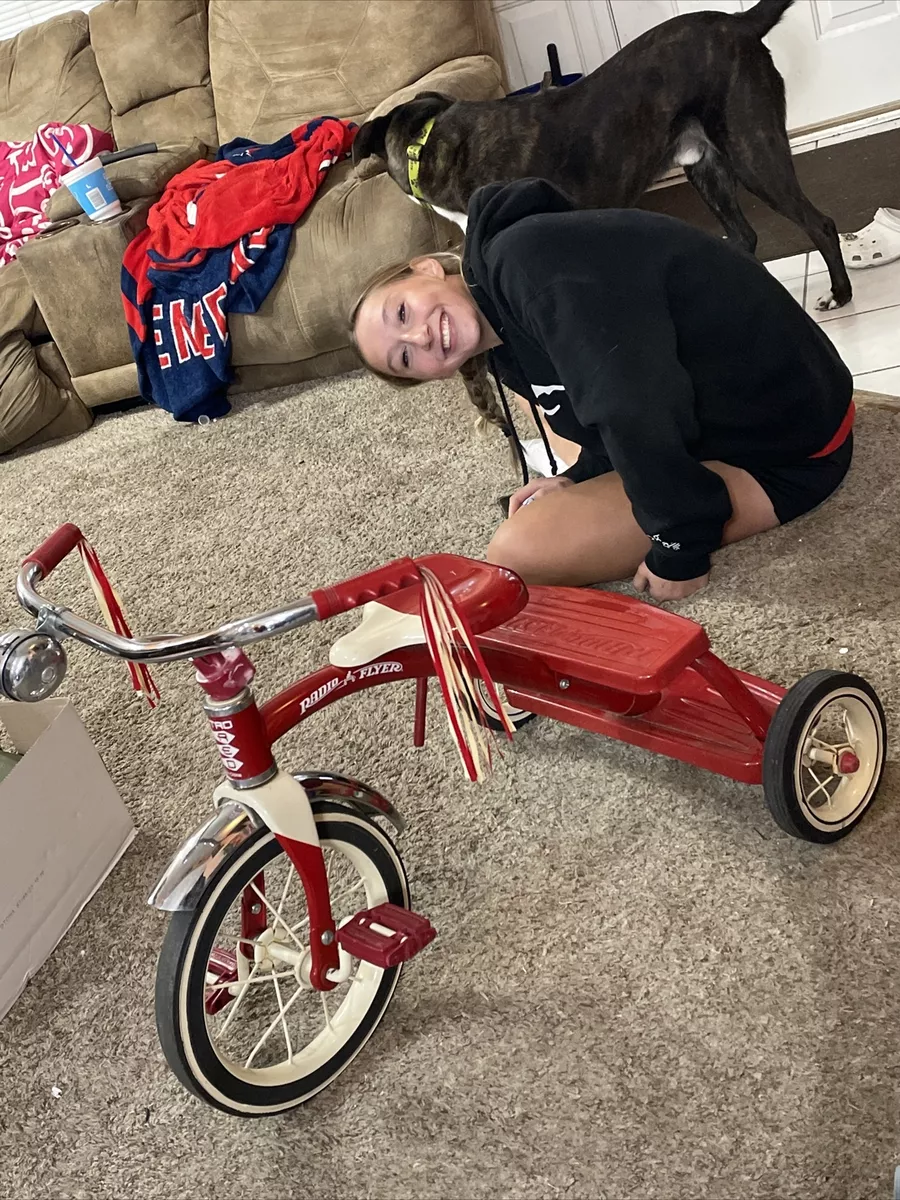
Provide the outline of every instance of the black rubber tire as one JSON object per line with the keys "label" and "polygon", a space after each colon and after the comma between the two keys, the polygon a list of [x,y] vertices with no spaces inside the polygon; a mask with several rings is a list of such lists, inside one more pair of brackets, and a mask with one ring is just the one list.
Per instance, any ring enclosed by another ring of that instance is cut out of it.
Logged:
{"label": "black rubber tire", "polygon": [[[156,982],[156,1020],[159,1039],[168,1064],[183,1085],[202,1100],[231,1115],[254,1117],[282,1112],[302,1104],[324,1088],[347,1067],[377,1027],[396,988],[402,966],[385,970],[370,1007],[346,1043],[320,1068],[299,1079],[278,1085],[261,1086],[236,1077],[215,1052],[209,1037],[204,1011],[205,969],[213,941],[228,909],[252,878],[283,852],[273,834],[265,827],[251,836],[211,879],[196,909],[172,914],[158,962]],[[335,802],[317,801],[312,805],[321,841],[350,843],[369,857],[382,879],[389,902],[409,908],[409,888],[399,853],[383,830],[365,817]]]}
{"label": "black rubber tire", "polygon": [[[878,696],[867,681],[855,674],[832,670],[821,670],[804,677],[789,690],[774,713],[765,742],[763,758],[763,786],[767,805],[776,823],[789,835],[812,842],[826,844],[842,839],[857,825],[874,802],[884,769],[887,732],[884,712]],[[872,785],[855,813],[833,829],[819,828],[809,820],[797,795],[794,774],[800,736],[808,719],[819,705],[828,698],[839,699],[842,692],[857,692],[867,698],[879,731],[880,748]]]}

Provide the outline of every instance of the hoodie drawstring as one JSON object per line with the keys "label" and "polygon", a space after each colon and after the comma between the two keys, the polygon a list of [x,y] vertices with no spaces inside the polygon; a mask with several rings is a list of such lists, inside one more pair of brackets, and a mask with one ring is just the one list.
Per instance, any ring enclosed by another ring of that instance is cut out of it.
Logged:
{"label": "hoodie drawstring", "polygon": [[550,446],[543,422],[540,417],[538,407],[534,399],[529,397],[528,400],[533,418],[538,428],[551,471],[551,475],[555,477],[558,473],[558,469],[556,457]]}
{"label": "hoodie drawstring", "polygon": [[498,392],[507,425],[503,427],[504,436],[513,440],[513,444],[522,474],[523,486],[527,485],[529,478],[528,469],[523,450],[515,428],[506,394],[499,377],[493,353],[489,351],[487,356],[490,367]]}
{"label": "hoodie drawstring", "polygon": [[[529,473],[522,446],[514,425],[507,397],[498,373],[493,353],[489,351],[487,356],[507,423],[503,430],[505,436],[512,439],[522,473],[523,487],[529,483]],[[559,473],[556,457],[550,445],[543,422],[540,417],[538,408],[533,397],[527,397],[532,416],[538,429],[551,471],[551,475],[555,477]]]}

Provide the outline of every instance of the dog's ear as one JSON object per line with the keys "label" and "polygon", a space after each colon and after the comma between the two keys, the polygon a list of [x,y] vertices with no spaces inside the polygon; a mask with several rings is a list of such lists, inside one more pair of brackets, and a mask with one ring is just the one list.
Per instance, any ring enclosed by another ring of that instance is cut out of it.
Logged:
{"label": "dog's ear", "polygon": [[431,91],[426,91],[415,94],[415,101],[422,101],[426,100],[439,102],[437,106],[433,109],[432,115],[443,110],[451,105],[455,102],[454,98],[442,93]]}
{"label": "dog's ear", "polygon": [[392,113],[364,123],[358,131],[354,139],[352,149],[352,161],[355,168],[363,160],[374,156],[382,158],[386,158],[385,138],[391,121]]}
{"label": "dog's ear", "polygon": [[352,160],[354,167],[370,157],[377,157],[386,161],[388,157],[387,144],[387,135],[394,121],[400,122],[398,129],[401,136],[410,138],[416,135],[426,121],[442,112],[456,102],[453,98],[436,92],[424,92],[418,94],[413,100],[397,106],[385,115],[364,123],[356,134],[352,149]]}
{"label": "dog's ear", "polygon": [[409,118],[417,127],[416,131],[430,119],[439,115],[456,103],[454,98],[437,92],[428,91],[417,94],[412,102],[404,106],[404,119]]}

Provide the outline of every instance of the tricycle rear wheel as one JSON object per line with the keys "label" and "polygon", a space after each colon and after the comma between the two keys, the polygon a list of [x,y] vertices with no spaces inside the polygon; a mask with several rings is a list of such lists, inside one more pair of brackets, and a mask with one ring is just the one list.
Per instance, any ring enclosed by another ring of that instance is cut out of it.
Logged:
{"label": "tricycle rear wheel", "polygon": [[862,819],[875,797],[885,765],[886,723],[882,706],[871,684],[856,674],[823,669],[806,676],[787,692],[774,714],[766,739],[763,758],[763,787],[770,812],[779,826],[792,836],[818,843],[831,843],[843,837]]}
{"label": "tricycle rear wheel", "polygon": [[[470,692],[467,701],[474,721],[497,733],[505,733],[505,727],[483,683],[476,681],[481,702],[481,708],[472,700]],[[507,698],[505,688],[501,685],[496,685],[499,699],[514,731],[516,731],[536,719],[536,714],[520,707],[510,704]]]}

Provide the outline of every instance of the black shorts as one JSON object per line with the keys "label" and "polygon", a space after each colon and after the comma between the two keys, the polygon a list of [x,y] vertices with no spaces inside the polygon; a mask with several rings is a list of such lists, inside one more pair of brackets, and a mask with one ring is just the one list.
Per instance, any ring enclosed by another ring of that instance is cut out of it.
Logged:
{"label": "black shorts", "polygon": [[826,456],[808,459],[798,465],[768,468],[746,469],[760,484],[769,497],[780,523],[784,524],[810,511],[826,500],[841,484],[850,466],[853,450],[853,435],[851,431],[845,441],[835,450]]}

